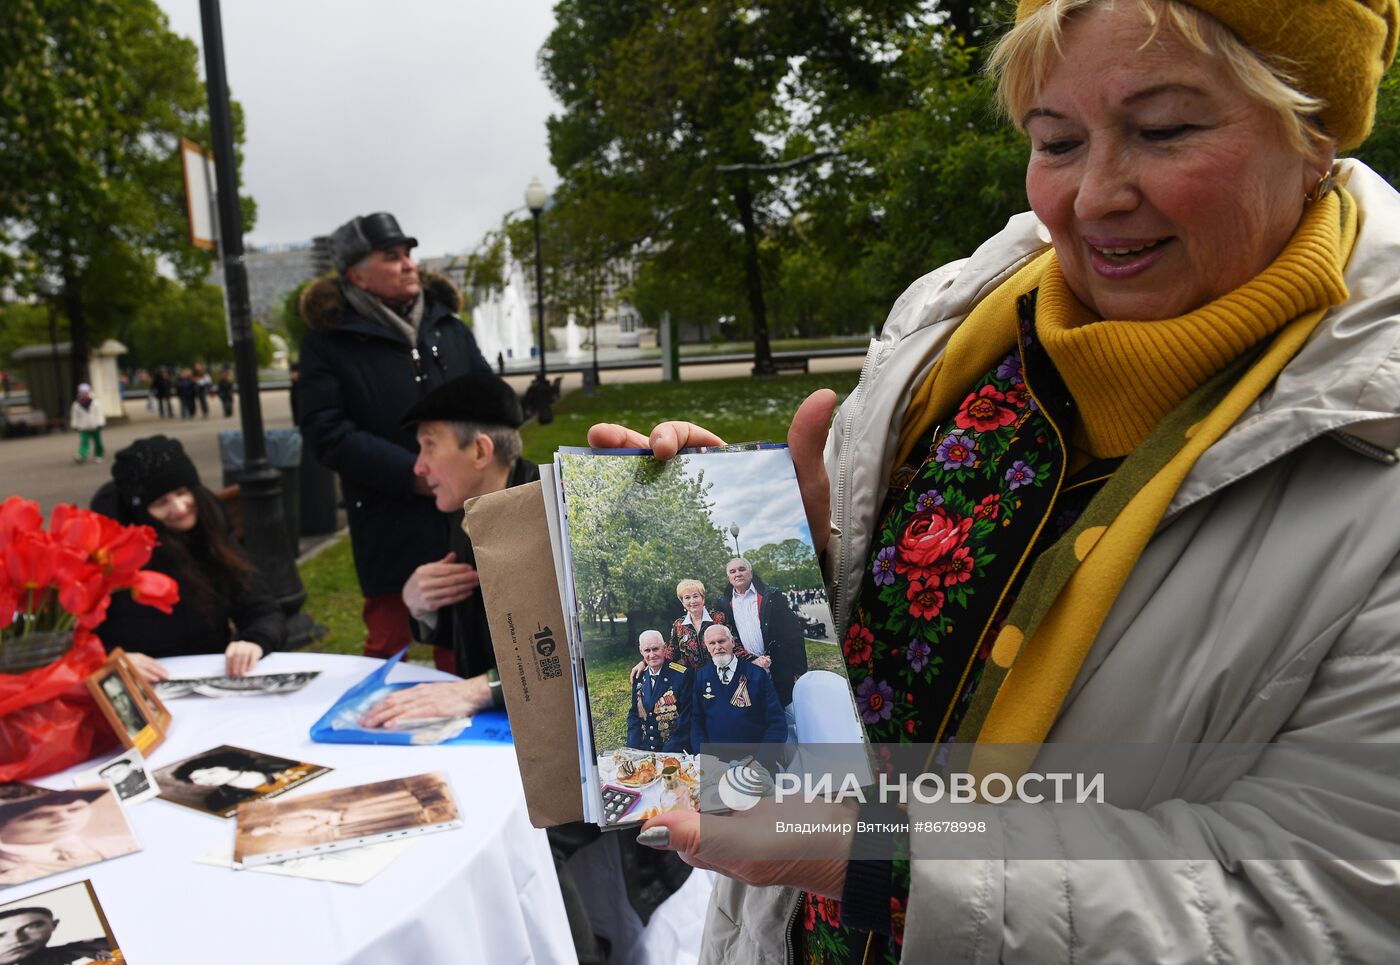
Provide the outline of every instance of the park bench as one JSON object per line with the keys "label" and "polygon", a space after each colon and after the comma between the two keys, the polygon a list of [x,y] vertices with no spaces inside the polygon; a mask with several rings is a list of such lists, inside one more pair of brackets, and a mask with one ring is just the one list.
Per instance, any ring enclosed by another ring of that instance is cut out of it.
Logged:
{"label": "park bench", "polygon": [[0,409],[0,434],[7,438],[47,433],[55,428],[64,429],[67,425],[64,420],[48,417],[44,410],[22,406]]}
{"label": "park bench", "polygon": [[809,373],[809,357],[774,357],[772,361],[775,371],[779,373],[786,372],[796,372]]}

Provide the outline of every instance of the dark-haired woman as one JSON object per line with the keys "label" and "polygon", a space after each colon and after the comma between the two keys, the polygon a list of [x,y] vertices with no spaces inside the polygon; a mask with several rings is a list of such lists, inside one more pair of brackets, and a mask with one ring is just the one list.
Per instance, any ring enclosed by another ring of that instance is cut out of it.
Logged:
{"label": "dark-haired woman", "polygon": [[180,601],[169,615],[136,604],[125,595],[114,596],[105,622],[95,631],[109,650],[121,646],[147,679],[158,680],[170,677],[158,658],[190,654],[225,653],[228,674],[245,675],[265,653],[281,648],[286,640],[286,621],[274,598],[261,586],[253,569],[232,537],[220,502],[200,481],[197,471],[178,441],[160,436],[139,440],[117,454],[112,467],[113,481],[100,489],[92,507],[127,524],[151,525],[160,540],[147,568],[172,576],[180,585]]}

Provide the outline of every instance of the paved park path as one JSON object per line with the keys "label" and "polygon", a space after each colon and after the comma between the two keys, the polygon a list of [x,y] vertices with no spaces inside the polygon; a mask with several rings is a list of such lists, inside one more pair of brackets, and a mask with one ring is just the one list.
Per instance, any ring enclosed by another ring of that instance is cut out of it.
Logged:
{"label": "paved park path", "polygon": [[[40,436],[0,440],[0,500],[15,494],[38,501],[46,514],[58,502],[87,506],[98,487],[109,479],[113,453],[139,438],[160,433],[179,439],[197,466],[204,485],[217,489],[223,481],[218,446],[218,432],[240,428],[237,403],[232,418],[224,418],[217,397],[212,397],[209,419],[159,419],[153,410],[148,410],[144,399],[131,400],[126,407],[127,419],[103,429],[107,460],[103,463],[74,464],[78,441],[77,433],[56,431]],[[287,389],[265,389],[260,395],[266,429],[288,428],[293,426]],[[751,374],[749,364],[691,366],[683,369],[683,380],[742,377]],[[606,384],[658,381],[659,367],[603,372]],[[858,370],[862,360],[858,357],[813,360],[812,372]],[[562,390],[567,393],[581,387],[581,374],[566,374]],[[522,393],[532,377],[512,374],[506,380]]]}

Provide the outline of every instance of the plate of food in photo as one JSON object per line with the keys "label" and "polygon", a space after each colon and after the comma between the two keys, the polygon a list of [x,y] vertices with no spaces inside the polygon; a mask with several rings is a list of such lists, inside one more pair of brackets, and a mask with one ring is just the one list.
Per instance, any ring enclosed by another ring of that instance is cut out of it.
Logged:
{"label": "plate of food in photo", "polygon": [[612,781],[618,785],[632,789],[639,789],[647,787],[659,780],[661,769],[650,757],[639,760],[634,760],[630,758],[623,758],[617,765],[617,772]]}

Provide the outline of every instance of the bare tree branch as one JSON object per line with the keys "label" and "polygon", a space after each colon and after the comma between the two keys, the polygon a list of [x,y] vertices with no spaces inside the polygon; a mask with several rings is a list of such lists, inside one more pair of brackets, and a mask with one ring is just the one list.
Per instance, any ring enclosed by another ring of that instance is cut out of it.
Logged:
{"label": "bare tree branch", "polygon": [[801,157],[782,162],[757,164],[751,163],[740,163],[721,165],[716,166],[715,171],[723,173],[743,172],[766,173],[774,173],[804,166],[829,158],[841,156],[843,152],[831,150],[823,150]]}

